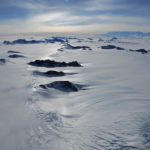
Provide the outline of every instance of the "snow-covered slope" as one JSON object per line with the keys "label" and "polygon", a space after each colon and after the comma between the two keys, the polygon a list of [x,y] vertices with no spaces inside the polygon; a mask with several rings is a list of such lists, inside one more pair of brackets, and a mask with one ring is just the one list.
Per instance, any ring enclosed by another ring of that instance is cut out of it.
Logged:
{"label": "snow-covered slope", "polygon": [[[148,150],[150,147],[150,108],[150,66],[150,45],[149,47],[150,38],[146,37],[142,38],[138,37],[133,38],[129,37],[120,37],[112,38],[99,35],[55,34],[24,34],[20,35],[9,35],[0,37],[0,129],[0,149],[5,150],[84,150],[133,150]],[[46,60],[48,59],[57,62],[53,67],[46,63],[34,65],[28,63],[37,60]],[[57,66],[59,62],[64,62],[68,63],[76,60],[82,67],[60,65]],[[55,76],[53,72],[53,76],[45,76],[44,73],[48,71],[64,72],[64,76]],[[125,49],[121,50],[115,48],[111,49],[102,49],[102,46],[107,46],[111,45]],[[54,81],[56,81],[68,81],[66,86]],[[47,86],[49,83],[57,83],[57,85]],[[144,49],[147,53],[143,53],[140,49]],[[46,88],[41,88],[41,85],[46,85]],[[25,39],[20,42],[16,39]],[[74,91],[74,86],[79,89]],[[15,57],[8,57],[15,54]],[[65,88],[70,88],[69,92]],[[10,43],[2,42],[9,41]]]}

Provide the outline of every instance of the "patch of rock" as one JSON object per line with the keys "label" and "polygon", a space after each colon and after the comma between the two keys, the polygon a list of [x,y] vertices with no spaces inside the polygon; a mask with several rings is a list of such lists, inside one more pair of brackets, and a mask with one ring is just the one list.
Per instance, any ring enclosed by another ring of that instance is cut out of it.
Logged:
{"label": "patch of rock", "polygon": [[80,65],[77,61],[67,62],[69,63],[63,62],[59,62],[52,60],[46,59],[48,60],[36,60],[32,62],[29,62],[28,64],[33,66],[42,67],[81,67],[81,63]]}
{"label": "patch of rock", "polygon": [[41,88],[46,89],[52,88],[65,92],[76,92],[82,89],[82,85],[71,83],[73,82],[67,81],[55,81],[53,82],[48,84],[44,84],[40,85]]}
{"label": "patch of rock", "polygon": [[51,77],[56,77],[63,76],[66,74],[64,72],[60,71],[61,72],[51,70],[46,72],[34,71],[33,74],[36,75],[44,76]]}

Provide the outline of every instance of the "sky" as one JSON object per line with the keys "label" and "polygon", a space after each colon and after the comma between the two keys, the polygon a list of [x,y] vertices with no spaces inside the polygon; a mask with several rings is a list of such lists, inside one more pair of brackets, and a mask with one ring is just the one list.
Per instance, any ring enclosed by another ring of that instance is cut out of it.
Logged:
{"label": "sky", "polygon": [[150,0],[0,0],[0,33],[8,33],[15,32],[13,33],[32,32],[90,32],[101,33],[113,31],[135,31],[150,32]]}

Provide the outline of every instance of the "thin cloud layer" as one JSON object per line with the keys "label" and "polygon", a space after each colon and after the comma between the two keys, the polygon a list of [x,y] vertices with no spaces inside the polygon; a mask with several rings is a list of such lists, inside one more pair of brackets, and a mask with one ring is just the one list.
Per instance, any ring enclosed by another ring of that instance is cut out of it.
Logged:
{"label": "thin cloud layer", "polygon": [[13,32],[32,32],[30,31],[39,32],[52,32],[81,31],[79,32],[86,31],[94,32],[113,31],[118,30],[123,31],[121,30],[128,31],[146,31],[144,32],[150,31],[150,23],[149,19],[150,15],[150,1],[144,0],[143,1],[139,0],[131,0],[133,1],[125,0],[66,0],[25,0],[27,1],[19,0],[1,0],[0,9],[0,20],[1,18],[0,27],[0,32],[12,32],[12,27],[14,28]]}

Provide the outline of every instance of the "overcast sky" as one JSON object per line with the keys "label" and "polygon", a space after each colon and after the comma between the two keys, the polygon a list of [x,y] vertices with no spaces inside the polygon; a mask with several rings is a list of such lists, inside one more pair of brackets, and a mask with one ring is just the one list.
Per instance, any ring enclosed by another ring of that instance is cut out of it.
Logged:
{"label": "overcast sky", "polygon": [[137,31],[150,32],[150,0],[0,0],[0,32],[43,32],[70,32],[77,31],[84,32],[88,31],[89,32],[98,32],[103,33],[101,32],[116,31]]}

